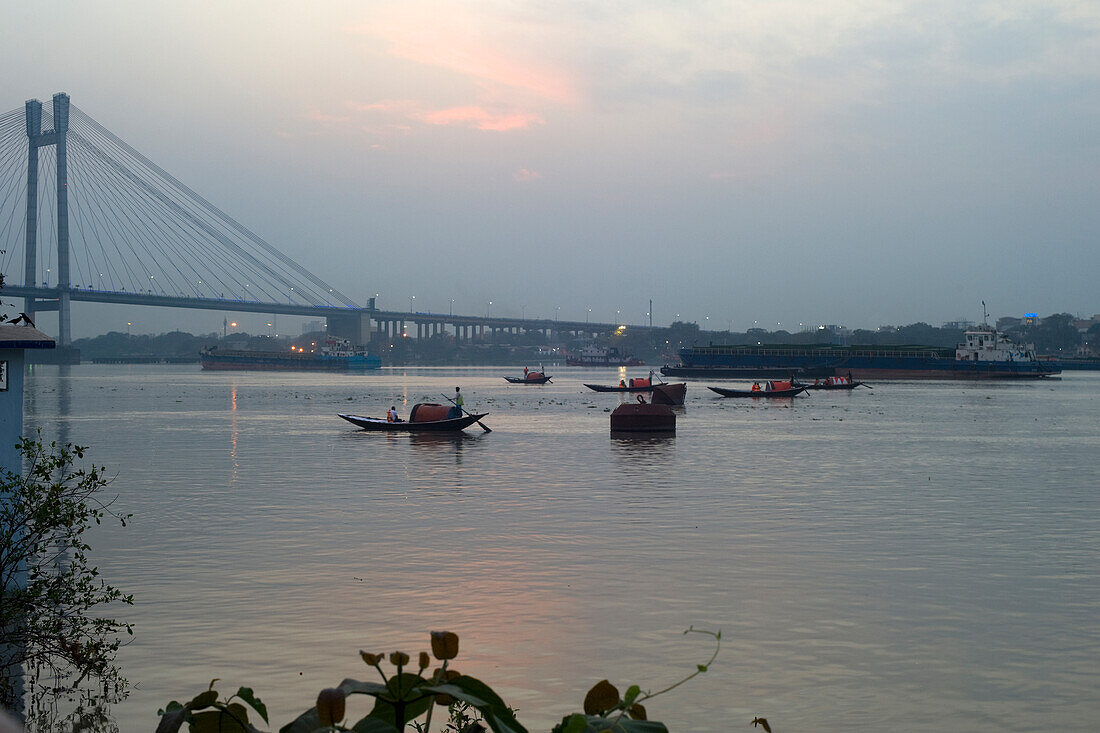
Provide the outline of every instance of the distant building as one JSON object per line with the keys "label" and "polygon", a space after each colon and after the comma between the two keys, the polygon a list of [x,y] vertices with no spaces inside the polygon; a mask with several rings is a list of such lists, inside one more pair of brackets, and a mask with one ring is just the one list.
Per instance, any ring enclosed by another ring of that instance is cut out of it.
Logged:
{"label": "distant building", "polygon": [[303,324],[301,333],[304,335],[309,333],[318,332],[323,330],[323,322],[319,320],[312,320]]}
{"label": "distant building", "polygon": [[1092,326],[1100,322],[1100,314],[1095,314],[1089,319],[1078,319],[1072,322],[1073,324],[1078,331],[1083,334],[1087,332]]}
{"label": "distant building", "polygon": [[966,331],[974,326],[973,321],[965,320],[957,320],[943,323],[942,328],[946,329]]}
{"label": "distant building", "polygon": [[880,325],[877,330],[878,333],[893,333],[898,331],[898,327],[891,325]]}

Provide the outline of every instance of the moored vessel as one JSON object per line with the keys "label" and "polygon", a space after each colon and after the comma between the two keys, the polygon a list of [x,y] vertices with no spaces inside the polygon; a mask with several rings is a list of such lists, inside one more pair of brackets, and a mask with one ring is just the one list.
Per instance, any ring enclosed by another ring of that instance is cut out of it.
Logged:
{"label": "moored vessel", "polygon": [[292,348],[286,351],[224,350],[214,346],[204,349],[200,355],[203,370],[315,371],[357,371],[381,368],[380,357],[368,355],[364,350],[353,347],[347,339],[328,338],[317,351],[306,351],[302,348]]}
{"label": "moored vessel", "polygon": [[764,378],[797,375],[807,379],[843,376],[852,379],[1033,379],[1059,374],[1061,370],[1056,363],[1037,359],[1033,346],[1017,344],[993,327],[983,324],[963,333],[965,340],[953,349],[924,346],[749,345],[688,347],[680,351],[681,365],[661,367],[662,374],[679,377],[732,378]]}
{"label": "moored vessel", "polygon": [[569,353],[566,359],[566,365],[573,366],[606,367],[611,366],[641,366],[646,363],[630,355],[623,355],[617,347],[604,347],[592,345],[586,345],[580,349]]}

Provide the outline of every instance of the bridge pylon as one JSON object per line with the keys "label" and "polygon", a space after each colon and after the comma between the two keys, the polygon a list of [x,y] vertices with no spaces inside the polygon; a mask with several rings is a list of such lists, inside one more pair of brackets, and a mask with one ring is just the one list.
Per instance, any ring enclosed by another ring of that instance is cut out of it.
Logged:
{"label": "bridge pylon", "polygon": [[42,103],[35,99],[27,101],[25,105],[28,152],[25,255],[25,284],[33,286],[37,279],[38,200],[38,176],[39,148],[56,145],[56,215],[58,280],[56,286],[58,298],[53,301],[36,299],[33,295],[25,298],[24,311],[33,318],[37,311],[58,310],[58,348],[65,348],[71,345],[69,237],[67,156],[70,98],[66,93],[53,94],[53,130],[42,132]]}

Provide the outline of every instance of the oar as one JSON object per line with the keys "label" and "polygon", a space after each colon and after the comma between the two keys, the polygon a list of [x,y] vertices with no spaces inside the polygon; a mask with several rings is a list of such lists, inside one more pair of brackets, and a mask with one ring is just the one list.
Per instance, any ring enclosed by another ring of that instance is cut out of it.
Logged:
{"label": "oar", "polygon": [[860,383],[860,384],[856,386],[863,386],[869,389],[873,389],[874,388],[870,385],[865,383]]}
{"label": "oar", "polygon": [[[468,415],[472,415],[463,408],[465,407],[459,407],[455,401],[445,394],[442,394],[442,396]],[[492,432],[492,430],[485,425],[479,420],[476,420],[477,424],[482,428],[484,432]]]}

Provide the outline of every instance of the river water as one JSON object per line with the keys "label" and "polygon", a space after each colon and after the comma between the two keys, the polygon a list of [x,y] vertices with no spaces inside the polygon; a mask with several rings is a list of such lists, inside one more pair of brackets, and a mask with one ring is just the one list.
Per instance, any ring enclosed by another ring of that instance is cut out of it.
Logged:
{"label": "river water", "polygon": [[[689,626],[722,631],[722,650],[709,672],[646,705],[674,731],[744,730],[755,715],[767,717],[775,730],[1096,730],[1100,705],[1100,374],[1070,372],[1060,380],[1027,383],[883,382],[866,389],[770,402],[719,398],[692,380],[675,437],[622,439],[609,436],[609,413],[621,395],[591,393],[581,382],[611,383],[641,370],[554,368],[549,386],[508,385],[501,377],[516,368],[385,369],[368,375],[206,372],[193,365],[35,367],[27,380],[26,425],[47,437],[88,445],[94,462],[108,466],[119,509],[135,514],[131,526],[100,529],[92,553],[108,581],[135,595],[135,606],[115,611],[137,628],[118,660],[137,689],[113,711],[122,731],[154,730],[157,709],[172,699],[189,699],[217,676],[224,691],[250,685],[268,705],[275,730],[312,704],[318,690],[346,678],[373,679],[357,651],[427,650],[429,629],[451,629],[462,636],[457,668],[494,685],[531,731],[548,730],[600,679],[656,691],[694,670],[714,649],[706,637],[682,634]],[[472,427],[460,438],[364,433],[334,416],[338,411],[380,416],[393,403],[404,416],[415,402],[441,400],[458,385],[492,432]]]}

